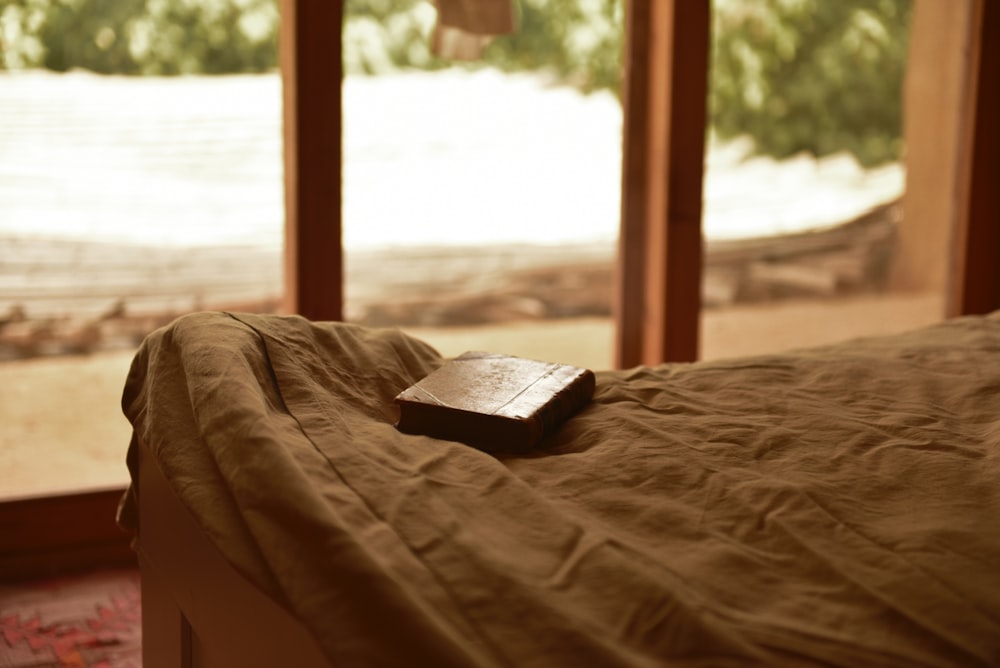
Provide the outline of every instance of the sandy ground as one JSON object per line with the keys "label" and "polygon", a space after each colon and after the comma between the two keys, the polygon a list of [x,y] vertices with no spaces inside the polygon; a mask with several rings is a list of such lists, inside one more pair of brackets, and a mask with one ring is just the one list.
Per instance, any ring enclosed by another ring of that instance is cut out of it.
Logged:
{"label": "sandy ground", "polygon": [[[126,351],[67,357],[14,361],[0,365],[0,497],[46,494],[59,489],[124,485],[129,478],[123,462],[131,430],[120,409],[121,391],[133,353]],[[705,359],[745,355],[827,343],[862,335],[888,334],[935,322],[941,318],[942,302],[938,296],[866,297],[829,303],[774,304],[709,311],[704,315],[702,352]],[[612,367],[613,326],[606,318],[517,323],[485,327],[407,330],[435,345],[446,357],[471,349],[485,349],[603,369]]]}

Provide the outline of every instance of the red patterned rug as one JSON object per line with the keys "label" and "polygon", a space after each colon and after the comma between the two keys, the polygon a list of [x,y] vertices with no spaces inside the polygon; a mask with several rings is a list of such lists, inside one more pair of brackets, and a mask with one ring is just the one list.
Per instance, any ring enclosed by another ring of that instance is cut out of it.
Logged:
{"label": "red patterned rug", "polygon": [[137,570],[99,572],[78,577],[0,586],[0,668],[52,667],[95,668],[141,668],[141,618],[139,574]]}

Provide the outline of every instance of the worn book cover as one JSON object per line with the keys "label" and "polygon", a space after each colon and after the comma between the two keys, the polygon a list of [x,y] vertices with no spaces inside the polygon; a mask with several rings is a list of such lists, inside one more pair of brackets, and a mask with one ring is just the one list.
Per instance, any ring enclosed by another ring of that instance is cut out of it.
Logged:
{"label": "worn book cover", "polygon": [[487,352],[467,352],[447,362],[438,369],[400,393],[395,400],[400,412],[397,428],[403,432],[459,441],[489,452],[528,451],[591,400],[595,387],[595,377],[592,371],[578,367]]}

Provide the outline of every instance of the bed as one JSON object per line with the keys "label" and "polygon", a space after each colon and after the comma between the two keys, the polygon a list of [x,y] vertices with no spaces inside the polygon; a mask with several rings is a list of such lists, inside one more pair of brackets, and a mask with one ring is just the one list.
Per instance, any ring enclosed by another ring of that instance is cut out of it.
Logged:
{"label": "bed", "polygon": [[133,532],[142,570],[145,665],[552,666],[1000,666],[1000,315],[965,317],[909,333],[772,355],[599,372],[594,401],[529,456],[493,457],[462,444],[397,433],[392,398],[444,361],[432,347],[397,330],[260,315],[199,312],[147,336],[134,361],[124,389],[123,408],[134,429],[127,457],[133,480],[119,510],[119,523]]}

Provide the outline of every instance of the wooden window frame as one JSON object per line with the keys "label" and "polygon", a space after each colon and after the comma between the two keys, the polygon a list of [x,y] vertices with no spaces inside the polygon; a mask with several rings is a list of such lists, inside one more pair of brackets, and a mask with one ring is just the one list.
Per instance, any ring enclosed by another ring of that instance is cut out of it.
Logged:
{"label": "wooden window frame", "polygon": [[285,310],[313,320],[343,320],[344,264],[342,244],[342,81],[343,77],[342,44],[343,0],[317,2],[313,0],[280,0],[281,21],[280,46],[283,98],[283,126],[285,177]]}
{"label": "wooden window frame", "polygon": [[[616,359],[619,366],[696,359],[701,273],[701,188],[707,71],[708,0],[631,0],[627,7],[628,24],[622,198],[622,231],[615,324],[619,332]],[[327,3],[281,0],[286,182],[287,310],[318,320],[343,319],[343,267],[341,201],[341,48],[342,0]],[[957,218],[948,316],[985,312],[1000,308],[1000,190],[1000,155],[996,119],[1000,117],[1000,58],[996,38],[1000,36],[1000,5],[989,0],[973,0],[974,5],[958,191],[955,195]],[[114,513],[124,489],[108,489],[0,502],[0,579],[21,579],[133,562],[128,536],[114,525]]]}
{"label": "wooden window frame", "polygon": [[[697,360],[701,303],[702,239],[702,190],[710,36],[710,0],[628,0],[626,8],[622,213],[615,295],[616,367]],[[321,5],[297,0],[282,0],[285,90],[287,309],[313,319],[340,320],[343,313],[343,267],[341,201],[341,86],[329,84],[342,78],[340,32],[342,0]],[[997,42],[986,37],[999,34],[996,2],[972,0],[973,10],[960,157],[948,316],[983,313],[1000,307],[1000,229],[997,184],[998,141],[997,137],[998,87]]]}
{"label": "wooden window frame", "polygon": [[131,537],[115,525],[116,510],[124,492],[123,488],[112,487],[64,494],[0,500],[0,582],[14,582],[62,575],[86,570],[136,566],[137,558],[131,547]]}
{"label": "wooden window frame", "polygon": [[670,361],[694,361],[698,358],[703,245],[702,232],[702,194],[710,34],[710,0],[633,0],[627,4],[623,88],[624,107],[621,224],[618,255],[615,318],[616,343],[615,364],[620,368]]}
{"label": "wooden window frame", "polygon": [[946,315],[950,317],[972,314],[985,314],[1000,308],[1000,172],[1000,89],[1000,77],[1000,5],[994,0],[973,0],[968,40],[965,88],[958,153],[958,173],[955,197],[955,227],[952,248],[950,286],[947,296]]}

